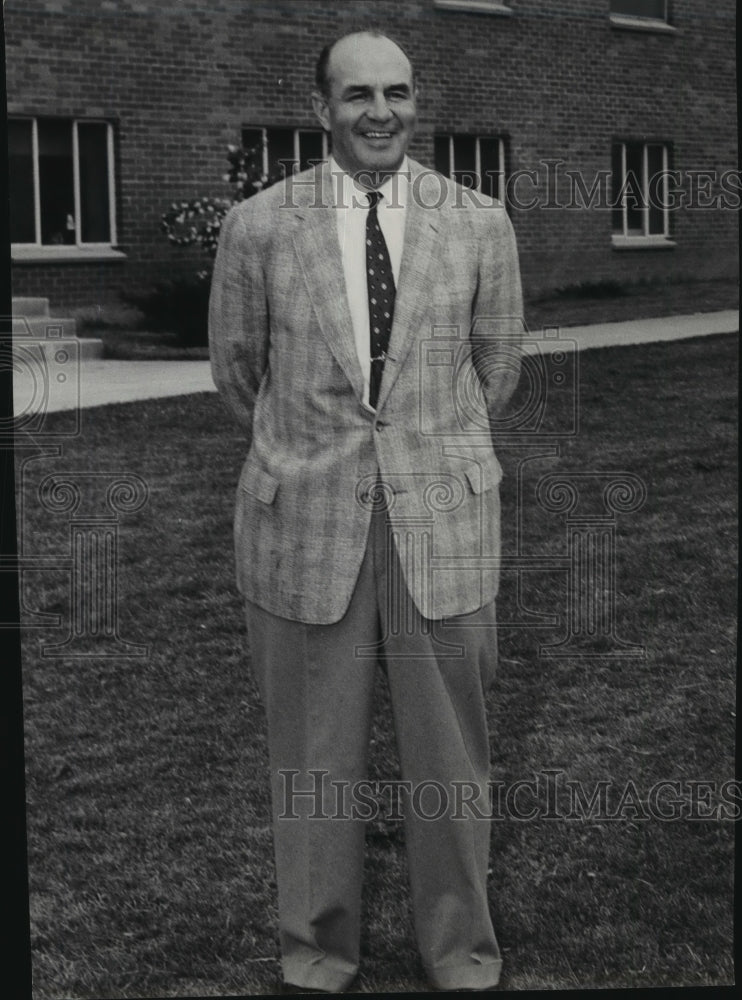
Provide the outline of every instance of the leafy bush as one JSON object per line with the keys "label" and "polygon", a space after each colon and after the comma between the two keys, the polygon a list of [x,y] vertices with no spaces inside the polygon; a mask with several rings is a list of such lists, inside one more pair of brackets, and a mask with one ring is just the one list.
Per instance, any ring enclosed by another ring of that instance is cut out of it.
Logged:
{"label": "leafy bush", "polygon": [[560,287],[556,289],[554,293],[555,297],[567,299],[599,299],[619,297],[628,294],[627,284],[616,280],[607,279],[596,281],[588,281]]}
{"label": "leafy bush", "polygon": [[199,347],[208,345],[208,307],[211,278],[210,269],[184,277],[160,283],[145,292],[129,293],[125,296],[126,301],[135,306],[145,315],[149,327],[154,331],[175,333],[181,347]]}
{"label": "leafy bush", "polygon": [[[199,245],[211,259],[215,256],[223,220],[232,205],[252,196],[282,178],[284,173],[263,174],[263,144],[246,149],[232,145],[227,146],[228,171],[221,178],[234,187],[232,198],[200,197],[173,203],[161,218],[160,227],[172,244],[178,246]],[[146,316],[152,329],[175,333],[182,347],[206,346],[208,342],[208,305],[211,277],[211,267],[192,276],[158,284],[150,291],[129,295],[127,301],[137,306]]]}
{"label": "leafy bush", "polygon": [[84,306],[72,310],[71,315],[75,320],[78,333],[84,335],[93,335],[105,330],[117,331],[142,330],[145,319],[140,310],[131,303],[127,306],[115,301],[106,301],[93,306]]}
{"label": "leafy bush", "polygon": [[187,246],[199,243],[211,257],[215,256],[222,222],[233,202],[223,198],[199,198],[188,201],[174,202],[167,212],[163,214],[160,227],[174,245]]}
{"label": "leafy bush", "polygon": [[250,197],[284,177],[283,173],[263,174],[263,144],[246,149],[232,145],[227,146],[227,157],[229,168],[222,178],[226,182],[232,184],[234,189],[232,198],[201,197],[172,203],[161,219],[160,227],[173,245],[184,246],[199,244],[210,257],[215,256],[222,222],[232,205]]}

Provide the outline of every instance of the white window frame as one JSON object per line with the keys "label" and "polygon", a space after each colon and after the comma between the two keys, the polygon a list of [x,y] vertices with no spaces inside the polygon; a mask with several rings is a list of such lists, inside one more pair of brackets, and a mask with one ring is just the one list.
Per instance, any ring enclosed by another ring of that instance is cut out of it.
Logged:
{"label": "white window frame", "polygon": [[[264,176],[268,176],[269,166],[268,131],[272,128],[291,128],[291,126],[269,126],[243,125],[240,132],[249,130],[261,133],[262,141],[262,171]],[[305,127],[294,127],[293,132],[293,159],[297,166],[295,173],[298,172],[301,158],[300,153],[300,135],[305,134],[317,135],[321,130]],[[327,133],[322,129],[322,158],[326,160],[329,154]]]}
{"label": "white window frame", "polygon": [[[505,141],[503,137],[496,134],[491,136],[479,135],[474,136],[475,142],[475,172],[478,179],[476,190],[481,192],[482,173],[481,166],[481,154],[480,139],[497,139],[498,146],[497,199],[504,203],[506,183],[505,170]],[[456,171],[455,160],[455,139],[472,137],[460,133],[447,135],[449,156],[449,177],[453,178]]]}
{"label": "white window frame", "polygon": [[[32,129],[32,158],[34,201],[34,219],[35,243],[12,243],[13,250],[26,251],[39,251],[64,257],[77,250],[105,250],[114,247],[117,242],[116,219],[116,190],[115,183],[113,127],[111,123],[102,119],[59,119],[71,125],[72,130],[73,185],[75,232],[75,245],[42,244],[41,239],[41,208],[39,162],[38,117],[14,115],[12,121],[30,121]],[[83,242],[81,236],[81,192],[80,188],[78,124],[101,124],[107,127],[107,171],[109,202],[109,220],[110,240],[102,242]]]}
{"label": "white window frame", "polygon": [[[667,206],[668,196],[669,146],[666,142],[650,142],[642,142],[642,172],[641,181],[643,201],[642,212],[642,234],[628,233],[628,211],[627,198],[625,193],[621,203],[622,223],[622,233],[612,232],[612,242],[614,247],[620,249],[645,248],[649,246],[675,246],[675,242],[670,239],[670,212]],[[649,228],[650,201],[649,194],[649,146],[660,146],[662,150],[662,198],[665,204],[663,210],[663,232],[651,234]],[[627,175],[627,141],[621,141],[613,144],[621,147],[621,181],[617,191],[612,192],[614,196],[625,187]]]}
{"label": "white window frame", "polygon": [[677,32],[677,28],[669,23],[669,0],[664,0],[664,15],[660,18],[651,15],[631,14],[618,13],[611,10],[609,5],[609,18],[612,26],[630,30],[672,33]]}
{"label": "white window frame", "polygon": [[479,13],[503,16],[512,16],[513,12],[512,8],[499,0],[433,0],[434,7],[445,10],[459,11]]}

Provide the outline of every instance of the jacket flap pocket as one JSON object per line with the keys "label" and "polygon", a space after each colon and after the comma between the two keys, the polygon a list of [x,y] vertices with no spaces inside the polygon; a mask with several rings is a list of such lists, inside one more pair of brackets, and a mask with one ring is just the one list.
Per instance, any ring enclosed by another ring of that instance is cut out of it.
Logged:
{"label": "jacket flap pocket", "polygon": [[248,457],[242,469],[239,484],[241,490],[255,497],[265,504],[273,504],[280,482],[267,472],[253,459]]}
{"label": "jacket flap pocket", "polygon": [[493,456],[492,461],[485,464],[473,464],[465,468],[465,474],[473,493],[480,494],[498,485],[502,478],[503,474],[499,461]]}

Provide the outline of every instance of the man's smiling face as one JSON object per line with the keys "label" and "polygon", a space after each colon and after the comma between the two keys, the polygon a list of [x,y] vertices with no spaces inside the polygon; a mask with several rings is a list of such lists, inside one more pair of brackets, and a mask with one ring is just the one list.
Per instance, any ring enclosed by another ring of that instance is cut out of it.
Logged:
{"label": "man's smiling face", "polygon": [[412,68],[407,58],[398,46],[388,38],[359,33],[341,38],[332,49],[328,65],[328,93],[313,95],[315,110],[324,127],[331,132],[334,158],[343,169],[369,187],[377,186],[401,165],[416,125],[416,101]]}

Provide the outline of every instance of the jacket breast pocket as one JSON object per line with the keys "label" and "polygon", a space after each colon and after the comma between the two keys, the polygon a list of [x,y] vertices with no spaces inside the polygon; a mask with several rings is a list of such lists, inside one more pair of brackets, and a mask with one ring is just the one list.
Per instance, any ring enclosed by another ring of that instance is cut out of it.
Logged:
{"label": "jacket breast pocket", "polygon": [[274,503],[279,486],[279,481],[269,473],[253,458],[248,456],[241,473],[238,487],[239,491],[243,492],[267,505]]}

